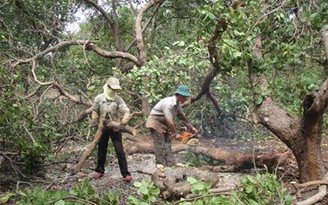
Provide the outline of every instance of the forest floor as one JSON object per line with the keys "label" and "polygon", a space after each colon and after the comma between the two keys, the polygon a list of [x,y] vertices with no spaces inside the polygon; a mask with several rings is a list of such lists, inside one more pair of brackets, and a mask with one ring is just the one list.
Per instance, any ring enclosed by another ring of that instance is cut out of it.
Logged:
{"label": "forest floor", "polygon": [[[82,170],[85,176],[72,175],[70,170],[72,170],[79,159],[83,151],[90,142],[88,141],[70,140],[65,143],[57,154],[58,162],[48,167],[43,176],[39,181],[44,190],[70,190],[86,179],[91,187],[96,191],[101,194],[110,190],[114,192],[116,191],[120,192],[120,204],[125,204],[129,195],[139,198],[138,188],[134,186],[134,182],[151,181],[151,174],[158,170],[155,163],[155,158],[153,154],[146,154],[140,153],[127,156],[129,170],[133,178],[132,182],[128,183],[124,181],[120,173],[116,157],[108,153],[105,175],[101,178],[96,180],[92,178],[96,160],[96,150],[93,154],[85,163]],[[282,142],[277,139],[273,138],[265,140],[241,140],[218,138],[207,139],[201,138],[200,145],[203,143],[210,143],[220,148],[229,148],[235,151],[247,154],[254,153],[257,155],[283,152],[287,150],[286,146]],[[185,176],[193,176],[211,174],[216,174],[219,179],[216,188],[236,188],[240,183],[240,179],[247,175],[255,175],[258,170],[254,169],[231,173],[223,172],[212,172],[205,168],[205,166],[199,167],[177,166],[165,167],[162,173],[170,177],[175,178]],[[278,176],[286,187],[291,187],[290,182],[297,181],[297,170],[295,161],[291,159],[287,166],[281,167],[276,170]],[[322,150],[325,165],[328,161],[328,136],[323,137]],[[297,201],[303,200],[317,192],[317,190],[298,195]],[[180,153],[175,155],[176,162],[186,165],[186,162]],[[326,196],[319,204],[328,204],[328,197]],[[0,174],[0,185],[4,185],[1,182],[5,173]],[[7,190],[2,186],[0,193]],[[178,140],[173,143],[181,143]],[[61,162],[64,158],[65,163]],[[159,201],[157,204],[161,204]]]}

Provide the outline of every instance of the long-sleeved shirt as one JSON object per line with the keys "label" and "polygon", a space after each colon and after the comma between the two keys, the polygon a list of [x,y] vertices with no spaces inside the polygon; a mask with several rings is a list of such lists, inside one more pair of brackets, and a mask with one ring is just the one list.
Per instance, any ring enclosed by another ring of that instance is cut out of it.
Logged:
{"label": "long-sleeved shirt", "polygon": [[176,96],[171,96],[163,99],[158,102],[151,111],[149,115],[146,123],[146,127],[148,128],[152,128],[161,133],[165,132],[169,132],[172,134],[176,133],[176,127],[174,121],[176,117],[181,120],[190,128],[192,128],[192,126],[188,121],[182,109],[180,104],[178,103],[177,102]]}
{"label": "long-sleeved shirt", "polygon": [[98,114],[100,120],[101,119],[111,119],[111,120],[119,122],[125,118],[129,118],[130,114],[130,111],[128,107],[124,101],[120,96],[116,95],[115,96],[113,100],[109,100],[105,97],[104,93],[97,95],[92,106],[94,111]]}

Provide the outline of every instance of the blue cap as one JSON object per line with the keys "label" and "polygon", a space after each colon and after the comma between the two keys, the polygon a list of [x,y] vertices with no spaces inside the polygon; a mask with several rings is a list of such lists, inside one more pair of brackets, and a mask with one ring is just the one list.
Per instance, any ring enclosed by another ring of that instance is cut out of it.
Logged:
{"label": "blue cap", "polygon": [[179,94],[186,97],[190,97],[191,95],[188,90],[188,87],[185,85],[180,85],[179,87],[178,85],[177,91],[176,89],[175,94]]}

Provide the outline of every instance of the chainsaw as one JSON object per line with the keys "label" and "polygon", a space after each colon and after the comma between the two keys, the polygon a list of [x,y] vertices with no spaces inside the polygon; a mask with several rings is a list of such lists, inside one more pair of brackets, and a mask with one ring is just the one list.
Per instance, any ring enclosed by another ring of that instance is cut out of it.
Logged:
{"label": "chainsaw", "polygon": [[[182,133],[180,139],[183,144],[191,144],[191,140],[193,141],[192,145],[193,143],[193,145],[198,144],[199,144],[198,137],[197,133],[193,133],[187,132],[186,131]],[[191,139],[196,139],[194,140]]]}

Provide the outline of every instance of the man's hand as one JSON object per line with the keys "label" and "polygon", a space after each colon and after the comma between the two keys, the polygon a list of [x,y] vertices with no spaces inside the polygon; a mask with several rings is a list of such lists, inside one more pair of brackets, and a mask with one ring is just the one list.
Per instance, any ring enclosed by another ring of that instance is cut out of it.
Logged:
{"label": "man's hand", "polygon": [[90,127],[97,127],[98,126],[98,122],[99,116],[97,112],[93,111],[92,110],[91,116],[91,120]]}
{"label": "man's hand", "polygon": [[90,125],[90,127],[97,127],[98,125],[98,120],[96,119],[92,119]]}
{"label": "man's hand", "polygon": [[197,128],[193,127],[192,130],[196,135],[199,131]]}
{"label": "man's hand", "polygon": [[125,126],[125,124],[126,126],[128,122],[127,121],[123,121],[123,119],[120,123],[120,124]]}
{"label": "man's hand", "polygon": [[177,133],[175,136],[176,139],[179,139],[183,137],[181,135]]}
{"label": "man's hand", "polygon": [[124,115],[120,123],[123,125],[127,125],[131,117],[130,114],[125,114],[127,115]]}

